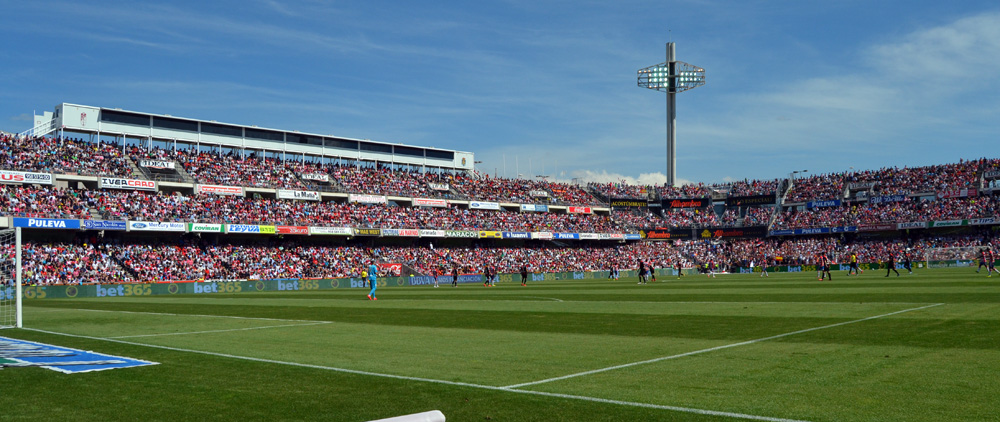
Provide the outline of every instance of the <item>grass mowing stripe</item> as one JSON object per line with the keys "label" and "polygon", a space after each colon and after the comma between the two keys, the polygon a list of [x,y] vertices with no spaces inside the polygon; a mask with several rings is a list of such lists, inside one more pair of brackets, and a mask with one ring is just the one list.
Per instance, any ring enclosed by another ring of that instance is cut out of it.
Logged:
{"label": "grass mowing stripe", "polygon": [[146,337],[169,336],[199,334],[216,333],[254,330],[275,328],[296,327],[309,326],[326,324],[330,324],[333,322],[324,321],[320,322],[297,324],[278,325],[272,326],[253,327],[232,329],[211,330],[191,332],[171,333],[149,334],[138,335],[120,336],[106,337],[112,339],[133,338]]}
{"label": "grass mowing stripe", "polygon": [[378,377],[439,384],[507,392],[530,395],[551,397],[617,405],[665,410],[711,416],[718,416],[749,420],[755,420],[771,422],[809,422],[802,420],[788,419],[737,413],[664,405],[613,400],[594,397],[572,395],[484,385],[443,380],[387,374],[333,367],[236,355],[150,344],[140,343],[116,339],[63,333],[32,328],[24,328],[25,330],[38,332],[47,334],[102,341],[181,352],[201,354],[220,357],[291,366]]}
{"label": "grass mowing stripe", "polygon": [[903,310],[856,320],[837,323],[824,326],[805,329],[787,333],[715,347],[669,356],[619,365],[598,369],[537,381],[506,386],[505,388],[513,389],[568,379],[583,376],[657,362],[705,353],[741,346],[748,345],[784,337],[856,323],[929,308],[944,305],[943,303],[939,303]]}

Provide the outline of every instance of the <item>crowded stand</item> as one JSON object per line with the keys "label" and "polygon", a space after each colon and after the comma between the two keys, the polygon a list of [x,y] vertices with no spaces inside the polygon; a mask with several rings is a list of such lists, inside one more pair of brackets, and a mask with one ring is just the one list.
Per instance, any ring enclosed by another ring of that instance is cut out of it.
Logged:
{"label": "crowded stand", "polygon": [[720,222],[718,216],[712,208],[680,208],[678,209],[664,210],[663,214],[663,218],[666,222],[667,226],[674,227],[702,227],[719,226]]}
{"label": "crowded stand", "polygon": [[922,199],[910,199],[905,201],[879,204],[859,203],[855,205],[850,205],[802,210],[791,208],[781,213],[772,228],[777,229],[791,229],[817,227],[830,227],[930,221],[937,221],[995,217],[1000,216],[1000,198],[993,196],[975,196],[963,198],[944,198],[932,200]]}
{"label": "crowded stand", "polygon": [[745,196],[753,196],[774,194],[783,185],[784,179],[775,179],[766,181],[754,180],[746,180],[734,182],[729,186],[728,195],[736,197]]}
{"label": "crowded stand", "polygon": [[711,262],[723,270],[736,266],[815,265],[820,254],[828,256],[834,263],[847,263],[851,254],[856,254],[860,262],[883,263],[890,253],[922,260],[935,248],[1000,248],[1000,242],[979,233],[954,235],[926,235],[910,238],[845,240],[839,237],[734,239],[726,240],[701,240],[560,246],[553,244],[518,245],[478,244],[439,247],[415,245],[371,246],[329,245],[299,245],[292,241],[255,245],[225,243],[216,245],[179,242],[114,243],[98,244],[75,242],[26,242],[24,280],[33,285],[173,281],[215,279],[274,279],[358,277],[369,263],[404,264],[419,275],[450,274],[455,267],[462,274],[481,274],[487,267],[502,273],[517,273],[523,265],[533,272],[632,270],[640,263],[655,268],[671,268],[678,262],[685,268],[700,267]]}
{"label": "crowded stand", "polygon": [[128,160],[123,153],[122,147],[106,142],[94,143],[72,138],[39,137],[23,138],[7,134],[0,134],[0,169],[36,172],[101,176],[115,176],[128,177],[132,175]]}
{"label": "crowded stand", "polygon": [[348,192],[383,195],[402,196],[426,196],[428,190],[425,184],[411,176],[411,172],[401,171],[393,171],[384,167],[372,168],[349,166],[336,166],[332,172],[332,177],[336,182],[345,187]]}
{"label": "crowded stand", "polygon": [[656,213],[646,210],[614,210],[611,214],[611,219],[620,227],[634,229],[653,228],[664,227],[666,221]]}
{"label": "crowded stand", "polygon": [[656,188],[658,195],[662,198],[700,198],[709,196],[712,192],[714,190],[712,186],[700,183],[698,184],[688,184],[680,187],[664,186],[659,186]]}
{"label": "crowded stand", "polygon": [[872,196],[885,195],[911,194],[943,191],[966,188],[978,188],[978,182],[981,168],[989,164],[987,160],[979,160],[961,161],[956,164],[937,165],[922,167],[886,168],[852,172],[845,175],[843,181],[846,184],[872,185],[871,192]]}
{"label": "crowded stand", "polygon": [[[156,192],[94,188],[95,181],[59,180],[52,186],[25,184],[0,184],[0,215],[17,217],[309,226],[480,231],[620,234],[655,228],[768,226],[775,230],[993,218],[1000,217],[1000,197],[978,192],[985,171],[1000,171],[1000,159],[981,159],[941,165],[826,174],[796,179],[785,194],[786,180],[746,180],[724,185],[693,184],[680,187],[631,186],[623,183],[591,183],[586,187],[600,197],[645,200],[651,198],[704,198],[714,194],[732,197],[784,194],[785,205],[833,199],[844,200],[786,207],[730,206],[719,216],[713,207],[663,209],[662,216],[645,208],[596,213],[529,212],[505,205],[499,210],[471,209],[453,204],[445,207],[403,207],[394,199],[381,204],[345,202],[347,195],[324,195],[325,201],[276,200],[273,193],[234,196],[194,193],[192,187],[175,187]],[[268,237],[253,241],[213,234],[204,238],[156,239],[137,234],[59,241],[37,238],[25,242],[25,281],[32,285],[221,279],[248,279],[357,277],[370,262],[404,264],[420,275],[461,267],[461,273],[480,273],[486,266],[501,272],[516,272],[525,265],[533,272],[635,269],[639,261],[660,269],[679,262],[686,267],[715,263],[724,266],[757,264],[814,264],[819,253],[841,262],[853,252],[864,262],[880,262],[890,253],[923,256],[930,248],[994,246],[991,237],[968,227],[965,234],[942,235],[930,228],[913,235],[887,230],[886,238],[868,238],[856,234],[825,237],[652,241],[530,240],[516,243],[490,239],[450,239],[434,248],[410,239],[386,246],[380,238],[334,240]],[[377,195],[559,205],[601,205],[599,199],[577,186],[540,180],[510,179],[466,174],[346,165],[330,165],[229,152],[127,147],[70,139],[0,137],[0,165],[5,170],[133,177],[130,169],[141,160],[176,161],[197,183],[304,190],[314,190],[318,181],[301,177],[305,174],[330,176],[326,186],[335,191]],[[847,191],[868,192],[857,199],[844,197]]]}
{"label": "crowded stand", "polygon": [[88,209],[85,202],[81,201],[79,192],[71,189],[55,188],[47,186],[36,187],[29,185],[25,186],[11,185],[0,185],[0,215],[9,215],[17,217],[85,218],[88,216]]}
{"label": "crowded stand", "polygon": [[843,199],[844,195],[844,187],[843,174],[831,173],[832,174],[816,175],[805,178],[794,179],[791,187],[787,192],[784,203],[798,203],[812,201]]}
{"label": "crowded stand", "polygon": [[617,198],[647,200],[649,197],[649,192],[654,192],[657,190],[651,186],[635,185],[630,185],[624,182],[616,183],[601,183],[591,182],[586,186],[590,189],[607,198]]}

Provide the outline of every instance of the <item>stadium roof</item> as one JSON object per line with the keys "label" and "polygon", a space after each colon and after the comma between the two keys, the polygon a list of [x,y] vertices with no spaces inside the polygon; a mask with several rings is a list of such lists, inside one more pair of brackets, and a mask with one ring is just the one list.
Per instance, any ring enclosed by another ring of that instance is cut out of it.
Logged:
{"label": "stadium roof", "polygon": [[127,138],[146,139],[158,141],[203,145],[311,156],[444,168],[458,170],[473,170],[474,154],[470,152],[408,145],[268,128],[172,116],[168,114],[156,114],[101,107],[62,103],[55,107],[55,111],[35,116],[35,128],[41,127],[96,135],[121,136]]}

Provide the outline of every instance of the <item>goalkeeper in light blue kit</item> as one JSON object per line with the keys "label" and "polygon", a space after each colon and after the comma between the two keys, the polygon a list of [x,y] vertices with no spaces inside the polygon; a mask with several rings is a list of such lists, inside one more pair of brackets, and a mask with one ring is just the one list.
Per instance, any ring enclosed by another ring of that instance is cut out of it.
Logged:
{"label": "goalkeeper in light blue kit", "polygon": [[367,296],[369,300],[377,300],[377,297],[375,297],[375,293],[377,286],[377,266],[373,263],[369,265],[368,272],[368,281],[371,288],[370,292]]}

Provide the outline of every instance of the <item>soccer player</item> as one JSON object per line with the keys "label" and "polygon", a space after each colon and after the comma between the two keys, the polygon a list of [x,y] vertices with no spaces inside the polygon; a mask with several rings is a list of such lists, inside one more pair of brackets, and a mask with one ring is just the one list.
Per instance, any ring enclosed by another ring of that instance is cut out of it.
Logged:
{"label": "soccer player", "polygon": [[439,267],[435,267],[433,271],[434,281],[434,288],[438,288],[439,287],[438,280],[440,273],[440,269]]}
{"label": "soccer player", "polygon": [[986,262],[987,260],[986,256],[987,250],[988,248],[985,247],[980,249],[980,253],[979,264],[977,268],[976,272],[979,273],[981,268],[985,266],[989,267],[987,266]]}
{"label": "soccer player", "polygon": [[832,274],[830,271],[830,260],[824,252],[819,255],[820,279],[822,282],[825,278],[829,277],[830,281],[832,281]]}
{"label": "soccer player", "polygon": [[847,275],[850,276],[852,271],[857,275],[863,272],[859,268],[858,261],[856,253],[852,252],[850,258],[850,265],[849,270]]}
{"label": "soccer player", "polygon": [[484,264],[483,270],[484,276],[484,287],[490,287],[490,268],[488,264]]}
{"label": "soccer player", "polygon": [[908,274],[913,274],[912,269],[911,254],[909,248],[907,248],[907,249],[903,254],[904,261],[903,262],[904,268],[908,270]]}
{"label": "soccer player", "polygon": [[709,260],[708,265],[707,263],[710,278],[715,278],[716,276],[716,271],[715,273],[716,267],[716,263],[715,265],[714,260]]}
{"label": "soccer player", "polygon": [[683,275],[683,267],[682,263],[679,259],[675,264],[674,266],[677,272],[677,278],[680,279]]}
{"label": "soccer player", "polygon": [[762,255],[760,263],[761,273],[760,277],[768,277],[769,279],[769,275],[767,271],[768,267],[768,258],[766,255]]}
{"label": "soccer player", "polygon": [[370,300],[377,300],[377,297],[375,296],[375,292],[377,288],[377,267],[374,263],[370,263],[368,270],[368,281],[370,285],[371,290],[367,297]]}
{"label": "soccer player", "polygon": [[651,264],[649,264],[647,265],[648,271],[650,278],[651,282],[656,282],[655,272],[654,269]]}
{"label": "soccer player", "polygon": [[641,261],[639,261],[638,273],[639,279],[640,281],[636,284],[646,284],[646,275],[645,264]]}
{"label": "soccer player", "polygon": [[523,264],[520,271],[521,277],[521,284],[522,286],[526,286],[527,279],[528,273],[527,267]]}
{"label": "soccer player", "polygon": [[896,258],[894,253],[890,251],[887,258],[887,273],[884,277],[889,277],[889,272],[891,271],[896,273],[897,277],[901,276],[896,269]]}
{"label": "soccer player", "polygon": [[[993,251],[991,247],[987,247],[986,251],[984,255],[984,259],[986,259],[987,263],[988,273],[988,277],[992,277],[992,272],[996,271],[994,262],[995,260],[995,256]],[[1000,271],[997,271],[999,276],[1000,275]]]}
{"label": "soccer player", "polygon": [[459,268],[457,264],[453,266],[452,274],[453,278],[453,279],[452,283],[453,287],[457,287],[457,283],[459,276]]}

